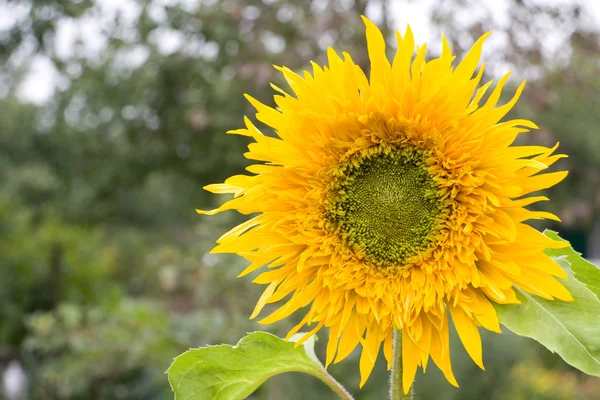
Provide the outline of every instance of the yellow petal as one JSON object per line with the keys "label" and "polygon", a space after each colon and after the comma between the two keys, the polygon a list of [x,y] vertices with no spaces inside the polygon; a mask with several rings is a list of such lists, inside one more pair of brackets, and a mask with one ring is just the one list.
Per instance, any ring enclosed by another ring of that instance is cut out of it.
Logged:
{"label": "yellow petal", "polygon": [[386,56],[385,46],[385,41],[381,32],[374,23],[362,15],[363,21],[366,27],[366,31],[368,52],[371,63],[371,68],[370,81],[372,86],[381,85],[386,88],[390,82],[391,66]]}
{"label": "yellow petal", "polygon": [[481,369],[485,369],[483,365],[482,356],[482,348],[481,339],[477,327],[472,318],[471,318],[459,307],[448,306],[457,332],[467,352],[473,360]]}
{"label": "yellow petal", "polygon": [[403,377],[402,375],[403,389],[406,395],[409,391],[415,377],[417,368],[420,362],[420,351],[418,347],[407,334],[406,330],[402,330],[402,369]]}

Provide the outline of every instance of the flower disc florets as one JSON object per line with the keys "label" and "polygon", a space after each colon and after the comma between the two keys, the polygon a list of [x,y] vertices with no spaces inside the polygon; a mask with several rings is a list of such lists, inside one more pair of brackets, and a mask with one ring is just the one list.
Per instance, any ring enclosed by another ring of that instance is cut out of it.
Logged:
{"label": "flower disc florets", "polygon": [[375,265],[385,267],[404,267],[408,258],[427,248],[431,237],[437,228],[439,215],[444,206],[439,196],[437,184],[428,171],[423,152],[416,149],[395,149],[385,152],[381,147],[367,155],[361,154],[343,162],[339,168],[337,177],[328,189],[328,199],[326,207],[326,213],[329,225],[358,256]]}

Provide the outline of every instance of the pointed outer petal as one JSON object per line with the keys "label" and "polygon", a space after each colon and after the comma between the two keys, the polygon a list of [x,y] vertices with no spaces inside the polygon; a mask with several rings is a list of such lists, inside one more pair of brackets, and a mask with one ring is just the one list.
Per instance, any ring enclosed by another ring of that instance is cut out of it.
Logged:
{"label": "pointed outer petal", "polygon": [[452,57],[452,54],[450,46],[444,34],[442,32],[441,36],[442,44],[442,49],[441,58]]}
{"label": "pointed outer petal", "polygon": [[492,93],[487,100],[483,108],[491,108],[495,107],[497,103],[500,98],[503,88],[510,76],[512,72],[508,72],[508,73],[501,77],[497,84]]}
{"label": "pointed outer petal", "polygon": [[421,355],[421,364],[423,371],[423,373],[425,373],[427,368],[428,362],[430,357],[430,353],[426,353],[422,352]]}
{"label": "pointed outer petal", "polygon": [[239,278],[245,276],[267,264],[273,260],[273,256],[269,254],[268,256],[258,257],[258,254],[250,252],[242,252],[237,254],[246,258],[252,262],[249,266],[244,269],[237,277]]}
{"label": "pointed outer petal", "polygon": [[560,266],[560,265],[549,256],[544,253],[541,253],[535,257],[528,258],[521,261],[519,263],[527,267],[536,269],[541,271],[546,272],[552,275],[563,279],[567,279],[568,277],[566,273]]}
{"label": "pointed outer petal", "polygon": [[310,320],[310,317],[307,313],[303,319],[288,332],[285,339],[289,341],[291,337],[295,335],[304,325],[308,325]]}
{"label": "pointed outer petal", "polygon": [[219,208],[211,210],[204,210],[196,209],[196,213],[203,215],[214,215],[221,212],[234,209],[236,208],[236,204],[238,204],[237,199],[235,199],[226,202],[219,207]]}
{"label": "pointed outer petal", "polygon": [[299,284],[303,284],[304,278],[300,276],[296,275],[296,276],[292,278],[288,277],[277,289],[273,295],[267,300],[267,303],[274,303],[282,300],[288,295],[292,292],[295,291]]}
{"label": "pointed outer petal", "polygon": [[421,75],[426,64],[425,57],[426,59],[427,43],[418,48],[416,57],[411,67],[411,76],[413,81],[418,80]]}
{"label": "pointed outer petal", "polygon": [[318,80],[324,79],[323,78],[324,70],[322,69],[320,65],[319,65],[313,61],[310,61],[310,63],[313,68],[313,79]]}
{"label": "pointed outer petal", "polygon": [[526,82],[527,81],[523,81],[517,89],[512,99],[505,104],[492,110],[494,111],[490,113],[490,122],[496,122],[503,118],[514,106],[518,100],[525,86]]}
{"label": "pointed outer petal", "polygon": [[442,321],[440,330],[432,329],[431,346],[431,356],[434,362],[443,373],[446,378],[453,386],[458,387],[458,384],[453,374],[451,365],[449,349],[449,338],[448,323],[446,315],[444,314]]}
{"label": "pointed outer petal", "polygon": [[[534,158],[543,162],[548,166],[552,165],[550,162],[550,165],[547,161],[550,155],[554,153],[558,148],[561,142],[557,142],[552,148],[546,148],[546,150],[542,153],[538,155],[538,156]],[[567,157],[567,155],[558,155],[562,157],[560,158]]]}
{"label": "pointed outer petal", "polygon": [[[495,284],[488,274],[486,274],[484,270],[480,270],[480,274],[481,280],[480,290],[484,293],[491,299],[500,304],[504,304],[507,300],[502,287]],[[510,280],[509,283],[513,283]]]}
{"label": "pointed outer petal", "polygon": [[355,79],[353,80],[360,91],[355,94],[361,99],[360,92],[368,91],[369,87],[370,87],[369,82],[362,68],[353,62],[351,55],[346,52],[342,52],[344,58],[344,62],[348,71],[348,76]]}
{"label": "pointed outer petal", "polygon": [[247,129],[243,128],[239,128],[241,129],[235,129],[226,131],[226,134],[231,134],[245,136],[249,137],[253,137],[254,135],[252,132]]}
{"label": "pointed outer petal", "polygon": [[258,322],[261,324],[271,324],[287,317],[300,308],[306,306],[309,302],[313,300],[320,287],[313,281],[305,287],[302,292],[297,292],[282,306],[267,317]]}
{"label": "pointed outer petal", "polygon": [[[299,339],[295,344],[296,348],[300,346],[307,340],[314,335],[323,327],[325,321],[321,321],[315,328],[308,332]],[[285,339],[288,340],[288,338]]]}
{"label": "pointed outer petal", "polygon": [[513,157],[517,159],[521,158],[526,157],[536,156],[545,154],[548,152],[549,148],[542,146],[511,146],[506,150],[507,154],[510,154],[510,157]]}
{"label": "pointed outer petal", "polygon": [[510,304],[512,303],[504,291],[496,287],[490,286],[480,286],[479,288],[487,297],[493,301],[498,304]]}
{"label": "pointed outer petal", "polygon": [[[542,292],[533,287],[528,285],[525,283],[521,282],[517,282],[516,285],[520,289],[529,293],[534,294],[547,300],[554,300],[554,298],[544,292]],[[501,304],[503,303],[498,303]]]}
{"label": "pointed outer petal", "polygon": [[454,79],[461,80],[466,80],[471,79],[479,62],[481,56],[482,48],[483,44],[492,32],[487,32],[482,35],[472,47],[464,58],[461,62],[457,67],[453,75]]}
{"label": "pointed outer petal", "polygon": [[534,238],[538,240],[534,244],[541,245],[543,249],[558,248],[563,248],[571,246],[570,242],[566,241],[560,241],[554,240],[549,238],[541,232],[528,225],[524,224],[520,224],[520,229],[522,233],[530,236],[526,240],[530,241]]}
{"label": "pointed outer petal", "polygon": [[248,100],[257,111],[256,118],[260,121],[274,128],[278,126],[281,120],[282,114],[273,108],[266,105],[249,95],[245,94],[246,99]]}
{"label": "pointed outer petal", "polygon": [[340,68],[343,64],[343,60],[341,58],[334,49],[331,46],[327,48],[328,65],[331,67],[336,66],[340,66]]}
{"label": "pointed outer petal", "polygon": [[569,171],[558,171],[560,172],[546,173],[541,175],[537,175],[526,179],[522,182],[520,184],[523,190],[523,194],[525,194],[537,191],[551,187],[557,184],[563,180],[567,175]]}
{"label": "pointed outer petal", "polygon": [[290,294],[296,290],[297,284],[289,284],[290,278],[289,278],[282,282],[275,292],[267,301],[268,304],[278,302],[282,300]]}
{"label": "pointed outer petal", "polygon": [[550,300],[554,297],[567,302],[573,301],[573,298],[566,288],[552,276],[545,272],[529,269],[523,269],[521,275],[512,277],[518,287],[524,290]]}
{"label": "pointed outer petal", "polygon": [[[527,129],[516,128],[501,125],[504,123],[496,123],[494,127],[484,132],[484,143],[481,148],[490,149],[500,149],[505,148],[514,143],[518,135],[524,132],[528,132]],[[508,197],[518,197],[521,191],[517,191],[515,195],[511,195]]]}
{"label": "pointed outer petal", "polygon": [[290,275],[290,268],[282,267],[271,270],[262,273],[252,280],[253,283],[260,284],[269,284],[276,281],[280,282],[284,279]]}
{"label": "pointed outer petal", "polygon": [[432,324],[428,318],[421,317],[422,329],[421,338],[417,344],[421,349],[421,365],[425,373],[428,362],[431,346]]}
{"label": "pointed outer petal", "polygon": [[247,166],[245,169],[249,172],[256,174],[260,174],[274,172],[282,169],[282,167],[281,166],[277,166],[265,164],[254,164]]}
{"label": "pointed outer petal", "polygon": [[393,355],[393,336],[391,332],[386,337],[384,342],[383,349],[384,355],[386,359],[387,363],[387,368],[389,371],[392,367]]}
{"label": "pointed outer petal", "polygon": [[236,134],[253,137],[256,140],[258,140],[265,137],[263,133],[259,130],[247,116],[244,116],[244,122],[247,130],[240,129],[226,132],[232,134]]}
{"label": "pointed outer petal", "polygon": [[270,83],[270,86],[277,92],[287,97],[290,95],[284,91],[284,90],[272,83]]}
{"label": "pointed outer petal", "polygon": [[473,319],[464,312],[461,308],[448,305],[448,308],[451,314],[457,332],[467,352],[473,360],[481,369],[485,369],[482,360],[482,347],[480,335],[477,327]]}
{"label": "pointed outer petal", "polygon": [[365,335],[365,339],[361,340],[363,347],[359,364],[361,379],[359,386],[361,389],[368,379],[375,365],[381,344],[381,342],[377,336],[376,332],[371,330],[367,330],[367,334]]}
{"label": "pointed outer petal", "polygon": [[[539,129],[539,127],[533,122],[529,120],[521,119],[516,119],[512,120],[509,120],[496,125],[495,127],[505,128],[522,127],[532,129]],[[518,147],[516,145],[515,147],[510,147],[512,148],[510,149]]]}
{"label": "pointed outer petal", "polygon": [[353,314],[353,310],[356,302],[356,297],[358,296],[351,295],[346,298],[346,300],[339,325],[341,331],[344,331],[345,328],[350,319]]}
{"label": "pointed outer petal", "polygon": [[[486,140],[486,146],[489,148],[501,148],[509,146],[513,143],[518,134],[524,132],[528,132],[529,129],[520,128],[520,126],[527,126],[527,124],[536,125],[526,120],[510,120],[505,122],[497,123],[487,130],[483,132]],[[479,110],[475,111],[479,113]],[[482,118],[486,118],[484,115]]]}
{"label": "pointed outer petal", "polygon": [[263,136],[262,132],[260,132],[247,116],[244,116],[244,120],[246,127],[246,129],[242,129],[230,130],[225,133],[229,134],[234,134],[251,137],[262,136]]}
{"label": "pointed outer petal", "polygon": [[479,88],[477,90],[474,96],[469,105],[469,108],[473,107],[473,110],[469,109],[468,113],[475,111],[481,99],[487,91],[492,84],[494,80],[490,80]]}
{"label": "pointed outer petal", "polygon": [[533,197],[524,198],[516,200],[512,200],[509,206],[525,207],[534,203],[542,201],[548,201],[549,199],[548,197],[544,196],[531,196]]}
{"label": "pointed outer petal", "polygon": [[239,187],[224,183],[219,183],[221,184],[212,184],[204,186],[203,189],[212,193],[217,194],[222,194],[235,193],[241,189],[243,189]]}
{"label": "pointed outer petal", "polygon": [[521,269],[517,263],[511,259],[498,259],[493,257],[488,260],[481,260],[482,263],[485,262],[489,263],[492,267],[495,267],[502,271],[517,275],[521,273]]}
{"label": "pointed outer petal", "polygon": [[245,236],[244,240],[239,240],[235,239],[224,241],[216,246],[210,250],[209,254],[229,253],[238,254],[244,252],[251,252],[259,248],[263,244],[265,239],[265,235],[259,235],[253,230]]}
{"label": "pointed outer petal", "polygon": [[[531,172],[532,175],[548,168],[548,165],[535,159],[525,158],[511,160],[507,157],[505,157],[506,163],[504,164],[506,167],[519,172],[524,171]],[[498,170],[502,170],[502,167],[497,167]]]}
{"label": "pointed outer petal", "polygon": [[555,215],[551,213],[542,211],[533,211],[522,208],[516,209],[507,209],[506,211],[511,217],[515,222],[521,222],[529,220],[538,220],[547,219],[556,221],[561,223],[561,219]]}
{"label": "pointed outer petal", "polygon": [[402,380],[404,393],[407,394],[411,387],[415,377],[418,365],[420,364],[421,352],[419,348],[412,340],[404,328],[402,331]]}
{"label": "pointed outer petal", "polygon": [[268,297],[272,295],[276,288],[279,283],[279,281],[275,282],[272,282],[264,291],[261,295],[250,318],[251,320],[255,318],[260,312],[265,305],[268,298]]}
{"label": "pointed outer petal", "polygon": [[250,229],[260,224],[262,219],[262,215],[258,215],[243,223],[238,225],[232,229],[221,236],[216,242],[221,243],[231,238],[238,237]]}
{"label": "pointed outer petal", "polygon": [[505,290],[504,292],[506,299],[504,303],[497,303],[500,304],[521,304],[521,302],[517,299],[516,294],[514,290],[514,285],[513,288]]}
{"label": "pointed outer petal", "polygon": [[409,25],[407,27],[403,38],[397,30],[396,35],[398,46],[398,48],[392,64],[392,74],[395,78],[399,77],[401,82],[406,79],[406,80],[410,80],[409,70],[410,72],[410,62],[414,53],[415,46],[413,33]]}
{"label": "pointed outer petal", "polygon": [[334,363],[338,363],[345,358],[355,349],[363,335],[364,331],[367,328],[363,325],[361,326],[359,319],[354,313],[348,323],[347,328],[343,332],[340,341],[337,354]]}
{"label": "pointed outer petal", "polygon": [[305,86],[306,82],[302,77],[291,70],[287,67],[274,66],[274,68],[282,73],[288,84],[294,93],[298,94],[301,88]]}
{"label": "pointed outer petal", "polygon": [[512,126],[519,126],[537,130],[539,129],[539,126],[532,121],[528,120],[520,119],[515,119],[517,120],[512,120],[507,122],[512,122],[516,124]]}
{"label": "pointed outer petal", "polygon": [[482,78],[485,71],[485,69],[487,65],[484,62],[479,69],[476,76],[472,79],[469,81],[472,86],[473,84],[473,89],[470,90],[471,93],[479,84]]}
{"label": "pointed outer petal", "polygon": [[382,85],[386,87],[390,80],[391,66],[386,56],[385,45],[385,41],[381,32],[376,25],[364,16],[361,16],[366,27],[366,32],[368,52],[371,63],[370,81],[372,86]]}
{"label": "pointed outer petal", "polygon": [[[426,98],[440,91],[439,80],[446,76],[450,76],[452,58],[447,57],[445,58],[440,57],[429,61],[422,64],[421,73],[421,78],[423,81],[421,88],[421,96]],[[425,51],[425,44],[423,47],[423,51]]]}
{"label": "pointed outer petal", "polygon": [[564,158],[568,158],[568,155],[564,154],[558,154],[542,159],[541,162],[542,162],[548,167],[552,165],[557,161]]}
{"label": "pointed outer petal", "polygon": [[478,323],[486,329],[497,333],[501,333],[497,314],[493,306],[490,302],[488,298],[483,295],[483,293],[476,289],[469,289],[462,292],[473,300],[469,305],[470,309]]}
{"label": "pointed outer petal", "polygon": [[[517,226],[519,236],[517,241],[511,245],[513,247],[513,251],[519,254],[537,254],[545,249],[564,248],[570,246],[571,243],[552,240],[534,228],[526,224],[519,223]],[[494,251],[501,253],[506,251],[503,246],[492,246]]]}
{"label": "pointed outer petal", "polygon": [[337,325],[333,325],[335,326],[330,327],[329,336],[326,353],[326,369],[333,361],[338,348],[339,340],[339,330]]}

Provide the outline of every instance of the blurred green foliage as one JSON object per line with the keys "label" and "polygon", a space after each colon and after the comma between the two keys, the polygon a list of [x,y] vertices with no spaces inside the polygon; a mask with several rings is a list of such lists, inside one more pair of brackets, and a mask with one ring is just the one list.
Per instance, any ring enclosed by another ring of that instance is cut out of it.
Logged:
{"label": "blurred green foliage", "polygon": [[[252,110],[241,94],[247,92],[272,105],[269,82],[285,86],[270,64],[285,65],[297,70],[308,66],[311,59],[323,64],[327,45],[352,53],[355,62],[368,66],[360,14],[382,12],[384,34],[393,36],[392,2],[360,0],[305,1],[264,0],[180,1],[134,0],[122,2],[5,0],[0,6],[11,18],[0,29],[0,102],[0,373],[15,359],[24,366],[27,376],[26,399],[172,399],[165,372],[171,359],[190,347],[221,343],[236,343],[245,332],[266,329],[248,318],[262,288],[234,277],[244,268],[243,260],[207,254],[217,237],[242,218],[238,215],[196,216],[194,208],[212,208],[219,200],[203,192],[202,186],[244,171],[246,138],[223,133],[241,126],[244,113],[252,117]],[[600,145],[598,107],[600,100],[598,35],[577,2],[553,6],[518,0],[510,0],[509,24],[499,26],[491,13],[483,13],[466,26],[461,11],[469,13],[476,1],[444,0],[433,10],[432,21],[444,29],[460,56],[477,35],[493,27],[508,39],[491,58],[510,63],[533,78],[515,115],[537,121],[542,131],[528,137],[530,142],[552,144],[559,138],[570,157],[558,166],[572,170],[568,179],[551,193],[554,203],[546,208],[559,212],[567,225],[592,233],[600,223]],[[418,399],[598,399],[598,382],[582,376],[534,343],[514,336],[486,334],[484,338],[485,373],[476,367],[453,336],[453,360],[461,389],[452,389],[433,366],[416,381]],[[256,399],[333,399],[327,387],[308,376],[290,374],[274,378],[252,396]],[[54,77],[56,89],[49,100],[40,105],[30,104],[19,93],[31,65],[45,59]],[[387,376],[381,359],[372,377],[357,397],[366,400],[386,398]],[[358,356],[354,353],[346,362],[329,367],[332,374],[358,394]],[[549,58],[541,50],[547,30],[566,31],[565,51]],[[294,320],[267,327],[273,333],[283,336]],[[560,390],[547,390],[544,379],[569,382]],[[317,342],[317,354],[322,355],[326,340]]]}

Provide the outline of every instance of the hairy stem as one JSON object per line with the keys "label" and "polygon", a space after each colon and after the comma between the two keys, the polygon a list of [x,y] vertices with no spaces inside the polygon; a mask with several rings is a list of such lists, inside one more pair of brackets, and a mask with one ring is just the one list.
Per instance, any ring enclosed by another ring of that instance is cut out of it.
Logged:
{"label": "hairy stem", "polygon": [[404,394],[402,380],[402,336],[401,332],[396,330],[393,335],[393,345],[392,368],[390,376],[390,400],[403,400],[407,399],[409,400],[413,398],[413,393],[412,384],[408,394]]}
{"label": "hairy stem", "polygon": [[326,371],[323,366],[319,378],[325,383],[337,394],[340,399],[345,400],[354,400],[353,396],[334,378]]}

